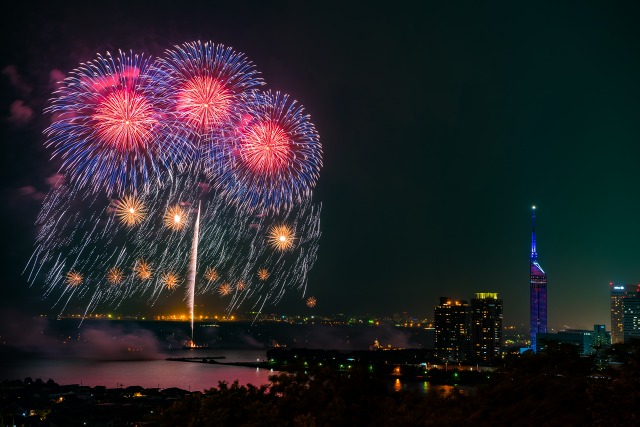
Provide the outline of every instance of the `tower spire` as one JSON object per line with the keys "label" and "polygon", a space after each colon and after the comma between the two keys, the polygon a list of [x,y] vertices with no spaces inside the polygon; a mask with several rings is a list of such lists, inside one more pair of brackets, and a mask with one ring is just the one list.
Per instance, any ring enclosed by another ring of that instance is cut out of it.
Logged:
{"label": "tower spire", "polygon": [[532,207],[532,232],[531,247],[531,251],[530,260],[532,261],[537,260],[536,240],[535,231],[535,212],[536,208],[534,204]]}

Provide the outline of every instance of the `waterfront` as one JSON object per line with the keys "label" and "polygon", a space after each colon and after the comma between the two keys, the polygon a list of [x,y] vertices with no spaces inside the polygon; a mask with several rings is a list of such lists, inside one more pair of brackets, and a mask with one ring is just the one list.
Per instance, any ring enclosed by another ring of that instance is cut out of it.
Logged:
{"label": "waterfront", "polygon": [[[194,363],[181,363],[162,359],[150,360],[100,360],[69,358],[36,358],[23,360],[13,360],[3,366],[4,372],[0,379],[22,379],[29,377],[46,381],[50,378],[61,385],[78,384],[94,387],[103,386],[111,388],[121,388],[131,386],[141,386],[145,388],[164,388],[175,387],[191,391],[202,391],[217,386],[220,381],[231,383],[237,380],[242,385],[251,384],[256,385],[269,384],[268,376],[275,374],[271,370],[237,366]],[[265,350],[234,350],[198,351],[198,355],[209,355],[224,356],[226,361],[246,362],[264,358]],[[167,354],[184,356],[188,354],[188,350],[167,353]]]}
{"label": "waterfront", "polygon": [[[221,381],[258,385],[269,384],[269,376],[278,373],[267,369],[219,364],[185,363],[165,360],[178,357],[224,357],[223,362],[253,362],[264,360],[269,345],[279,344],[292,348],[332,348],[344,351],[365,350],[377,339],[381,342],[400,347],[423,347],[430,339],[423,330],[380,326],[357,325],[352,326],[303,325],[286,323],[208,322],[195,323],[196,342],[210,346],[205,349],[191,350],[183,349],[182,345],[190,338],[190,326],[188,322],[86,320],[82,323],[72,319],[59,320],[38,317],[21,319],[20,328],[2,331],[2,366],[0,381],[27,378],[47,380],[51,379],[60,384],[77,384],[115,388],[133,386],[152,388],[176,387],[198,392],[216,386]],[[390,385],[396,389],[416,389],[427,391],[429,384],[398,383],[390,379]]]}

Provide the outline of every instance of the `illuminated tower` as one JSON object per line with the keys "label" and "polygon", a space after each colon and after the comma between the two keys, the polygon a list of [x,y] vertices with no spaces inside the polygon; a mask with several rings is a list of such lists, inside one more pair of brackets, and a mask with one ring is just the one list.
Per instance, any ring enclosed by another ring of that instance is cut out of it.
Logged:
{"label": "illuminated tower", "polygon": [[535,353],[537,350],[536,337],[537,333],[547,333],[547,276],[541,267],[537,260],[536,240],[535,229],[535,205],[532,208],[532,236],[530,260],[530,327],[531,347]]}

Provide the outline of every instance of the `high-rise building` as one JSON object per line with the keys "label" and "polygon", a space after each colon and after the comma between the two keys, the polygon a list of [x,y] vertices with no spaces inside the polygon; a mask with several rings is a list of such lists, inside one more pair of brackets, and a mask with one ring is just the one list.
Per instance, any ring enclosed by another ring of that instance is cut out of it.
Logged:
{"label": "high-rise building", "polygon": [[618,285],[610,283],[611,321],[611,344],[623,343],[630,340],[631,337],[637,337],[640,333],[639,317],[640,293],[640,284],[636,285]]}
{"label": "high-rise building", "polygon": [[595,324],[594,327],[592,344],[594,349],[598,349],[610,346],[611,342],[611,336],[610,332],[606,332],[605,325]]}
{"label": "high-rise building", "polygon": [[465,301],[456,301],[448,297],[440,297],[440,304],[434,308],[435,344],[436,356],[444,361],[453,362],[461,362],[467,360],[470,352],[471,342],[470,326],[471,320],[469,304]]}
{"label": "high-rise building", "polygon": [[535,205],[532,208],[532,235],[530,261],[530,333],[531,347],[535,353],[537,349],[536,335],[539,333],[547,333],[547,276],[538,262],[536,245],[535,222]]}
{"label": "high-rise building", "polygon": [[498,293],[476,293],[471,302],[472,332],[472,355],[476,362],[483,362],[491,365],[501,359],[502,355],[502,336],[503,300],[498,298]]}
{"label": "high-rise building", "polygon": [[640,292],[636,292],[635,295],[628,297],[623,300],[623,335],[624,343],[628,343],[632,340],[640,340]]}

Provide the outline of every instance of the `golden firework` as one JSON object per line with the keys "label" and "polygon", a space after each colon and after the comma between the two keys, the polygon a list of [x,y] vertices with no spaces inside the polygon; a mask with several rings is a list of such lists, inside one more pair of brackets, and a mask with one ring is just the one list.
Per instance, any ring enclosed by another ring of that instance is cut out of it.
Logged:
{"label": "golden firework", "polygon": [[239,291],[243,291],[246,287],[246,285],[244,281],[241,280],[236,283],[236,290]]}
{"label": "golden firework", "polygon": [[132,195],[127,195],[123,199],[115,201],[115,209],[116,215],[121,222],[130,227],[137,225],[143,220],[146,215],[146,208],[140,199]]}
{"label": "golden firework", "polygon": [[217,271],[213,268],[209,267],[208,266],[205,272],[205,279],[210,282],[216,281],[219,277],[219,275]]}
{"label": "golden firework", "polygon": [[228,283],[223,283],[218,289],[218,291],[221,296],[225,296],[231,293],[232,292],[232,288],[230,284]]}
{"label": "golden firework", "polygon": [[164,217],[164,225],[173,230],[181,230],[186,225],[187,221],[187,212],[179,205],[174,205],[168,209]]}
{"label": "golden firework", "polygon": [[312,296],[308,298],[306,302],[307,306],[311,308],[315,307],[317,303],[317,301],[315,297]]}
{"label": "golden firework", "polygon": [[278,250],[283,251],[290,249],[293,245],[296,237],[294,232],[289,226],[285,224],[271,226],[269,230],[268,240],[271,246]]}
{"label": "golden firework", "polygon": [[124,275],[123,271],[119,268],[117,267],[113,267],[108,271],[106,276],[108,283],[112,285],[116,285],[122,283],[123,279],[124,279]]}
{"label": "golden firework", "polygon": [[180,279],[178,275],[172,272],[166,272],[162,277],[162,281],[167,288],[171,290],[175,289],[179,284]]}
{"label": "golden firework", "polygon": [[265,268],[260,268],[257,273],[259,280],[264,281],[270,276],[270,275],[269,271]]}
{"label": "golden firework", "polygon": [[153,271],[150,264],[145,261],[146,260],[140,259],[142,260],[138,260],[134,268],[134,272],[137,278],[143,280],[147,280],[151,278]]}
{"label": "golden firework", "polygon": [[83,281],[83,276],[78,272],[73,269],[67,273],[65,277],[66,277],[65,282],[70,286],[75,286],[80,285]]}

